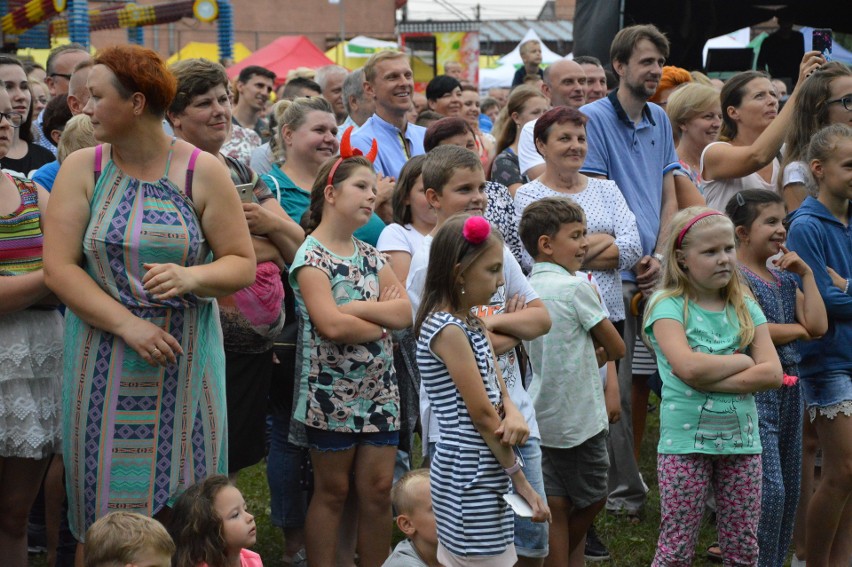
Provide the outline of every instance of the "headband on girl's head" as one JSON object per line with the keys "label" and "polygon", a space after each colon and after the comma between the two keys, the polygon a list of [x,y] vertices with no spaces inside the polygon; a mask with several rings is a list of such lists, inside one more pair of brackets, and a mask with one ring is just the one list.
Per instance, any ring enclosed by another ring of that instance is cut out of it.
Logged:
{"label": "headband on girl's head", "polygon": [[691,229],[694,224],[704,218],[711,216],[718,215],[722,215],[722,213],[717,211],[707,211],[697,215],[690,220],[686,224],[680,232],[677,238],[676,243],[676,249],[680,249],[684,238],[687,232]]}
{"label": "headband on girl's head", "polygon": [[357,156],[363,156],[371,163],[373,163],[377,155],[378,150],[377,141],[373,138],[370,151],[365,156],[361,150],[356,148],[352,149],[350,138],[355,126],[350,126],[344,133],[341,139],[340,150],[340,156],[331,168],[327,181],[327,185],[332,185],[333,177],[341,163],[346,159]]}
{"label": "headband on girl's head", "polygon": [[465,220],[463,227],[463,237],[470,243],[474,245],[478,245],[485,241],[489,236],[491,232],[491,225],[484,217],[478,216],[472,216]]}

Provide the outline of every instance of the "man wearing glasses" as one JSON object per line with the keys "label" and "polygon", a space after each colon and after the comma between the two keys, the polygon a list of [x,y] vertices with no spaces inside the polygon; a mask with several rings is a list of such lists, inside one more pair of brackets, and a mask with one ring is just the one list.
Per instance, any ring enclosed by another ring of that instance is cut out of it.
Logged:
{"label": "man wearing glasses", "polygon": [[4,120],[8,121],[10,125],[14,128],[18,128],[23,124],[24,118],[22,114],[11,112],[13,113],[4,113],[0,112],[0,123]]}
{"label": "man wearing glasses", "polygon": [[81,45],[74,42],[54,48],[49,54],[46,65],[46,76],[45,80],[51,97],[68,93],[69,83],[73,70],[76,65],[90,57],[88,51]]}
{"label": "man wearing glasses", "polygon": [[[75,67],[81,62],[89,59],[90,55],[83,45],[75,43],[70,43],[54,48],[50,53],[47,60],[45,81],[51,98],[59,95],[68,93],[71,76]],[[42,131],[43,111],[35,120],[34,137],[37,144],[49,150],[55,155],[57,150],[54,144],[44,136]]]}

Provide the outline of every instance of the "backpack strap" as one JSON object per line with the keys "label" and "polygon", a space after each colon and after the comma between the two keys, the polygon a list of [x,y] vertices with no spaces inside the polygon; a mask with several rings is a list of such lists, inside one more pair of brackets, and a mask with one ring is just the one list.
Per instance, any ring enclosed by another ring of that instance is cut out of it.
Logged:
{"label": "backpack strap", "polygon": [[186,176],[185,189],[185,193],[190,200],[192,200],[192,186],[194,174],[195,165],[198,157],[201,153],[201,149],[195,148],[192,153],[188,164]]}

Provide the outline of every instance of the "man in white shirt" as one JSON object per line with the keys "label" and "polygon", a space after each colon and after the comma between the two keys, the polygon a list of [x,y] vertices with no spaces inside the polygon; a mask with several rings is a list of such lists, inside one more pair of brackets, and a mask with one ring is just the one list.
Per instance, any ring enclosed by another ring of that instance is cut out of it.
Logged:
{"label": "man in white shirt", "polygon": [[[586,76],[582,67],[572,60],[562,59],[552,64],[545,70],[542,91],[550,100],[552,107],[561,106],[566,106],[577,109],[586,103]],[[522,130],[519,142],[519,149],[518,154],[521,173],[526,175],[530,180],[537,178],[544,172],[544,160],[536,149],[533,135],[536,119],[527,123]]]}

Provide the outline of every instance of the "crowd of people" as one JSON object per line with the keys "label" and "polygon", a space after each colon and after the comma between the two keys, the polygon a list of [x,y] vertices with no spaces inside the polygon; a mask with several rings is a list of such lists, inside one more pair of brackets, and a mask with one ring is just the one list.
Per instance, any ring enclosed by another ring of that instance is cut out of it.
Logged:
{"label": "crowd of people", "polygon": [[[240,470],[266,460],[271,522],[283,531],[286,565],[395,567],[581,565],[610,557],[593,524],[602,509],[642,524],[649,489],[638,467],[651,391],[660,396],[657,471],[661,519],[653,566],[690,566],[706,509],[714,513],[719,541],[706,551],[727,565],[782,567],[791,552],[794,565],[848,566],[852,552],[852,69],[805,52],[787,83],[749,70],[722,81],[666,65],[670,42],[653,24],[623,28],[612,41],[609,70],[591,55],[559,60],[542,69],[540,43],[526,41],[512,88],[480,93],[451,63],[418,94],[407,54],[382,50],[355,72],[336,66],[293,70],[285,79],[262,67],[246,66],[232,82],[218,62],[192,58],[167,66],[155,52],[135,45],[104,48],[92,56],[76,43],[53,49],[45,67],[0,55],[0,547],[4,565],[24,567],[41,530],[49,566],[260,567],[256,523],[235,483]],[[394,524],[406,539],[392,547]]]}

